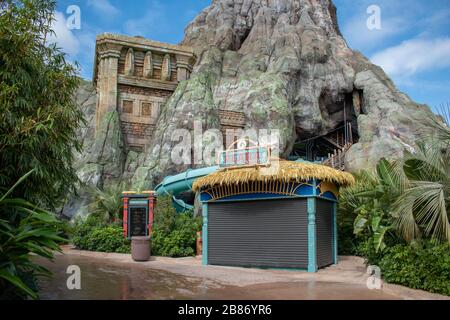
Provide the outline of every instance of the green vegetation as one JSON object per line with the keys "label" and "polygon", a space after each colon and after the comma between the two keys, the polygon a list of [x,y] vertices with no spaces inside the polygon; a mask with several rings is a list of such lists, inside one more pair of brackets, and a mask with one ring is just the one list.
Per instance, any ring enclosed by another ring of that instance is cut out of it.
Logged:
{"label": "green vegetation", "polygon": [[64,53],[46,41],[51,32],[51,25],[56,2],[45,0],[5,0],[0,3],[0,89],[0,164],[0,187],[5,191],[21,177],[34,168],[30,177],[14,190],[14,195],[50,209],[54,208],[57,200],[74,188],[78,178],[72,165],[74,158],[73,150],[80,150],[81,146],[76,137],[76,131],[82,123],[83,115],[74,100],[74,94],[79,83],[76,70],[72,64],[66,62]]}
{"label": "green vegetation", "polygon": [[437,245],[434,243],[427,242],[422,245],[396,245],[386,250],[385,254],[380,261],[379,265],[383,273],[384,279],[388,282],[403,285],[412,288],[426,290],[435,293],[445,294],[450,296],[450,246],[446,244]]}
{"label": "green vegetation", "polygon": [[[193,217],[192,212],[178,214],[172,204],[172,198],[169,196],[160,196],[157,201],[154,214],[155,218],[152,234],[152,254],[159,256],[181,257],[192,256],[196,254],[196,246],[197,232],[201,230],[202,222],[201,218],[197,218]],[[122,226],[120,218],[116,220],[116,210],[109,210],[118,207],[114,204],[106,208],[105,203],[101,204],[97,200],[93,206],[91,215],[84,219],[77,220],[73,227],[71,241],[79,249],[92,251],[126,253],[130,253],[130,241],[124,239]],[[97,191],[97,194],[102,195],[99,199],[104,199],[104,191]],[[108,195],[106,203],[110,204],[114,203]],[[115,191],[110,191],[111,197],[114,197]],[[107,214],[113,212],[114,214]]]}
{"label": "green vegetation", "polygon": [[41,0],[6,0],[0,2],[0,185],[0,233],[0,297],[5,298],[37,298],[36,276],[48,275],[47,270],[33,263],[30,252],[52,260],[54,250],[59,250],[58,244],[65,240],[59,236],[60,224],[51,212],[46,211],[55,208],[63,195],[74,188],[77,181],[77,177],[73,168],[74,150],[80,150],[81,146],[77,140],[76,132],[83,120],[82,113],[76,105],[73,97],[79,81],[74,66],[66,62],[64,54],[54,46],[48,44],[47,39],[52,32],[51,27],[55,5],[55,1]]}
{"label": "green vegetation", "polygon": [[120,222],[123,217],[123,202],[121,198],[121,194],[124,189],[123,185],[119,183],[120,184],[113,184],[108,186],[103,189],[97,188],[92,188],[91,195],[94,200],[91,204],[90,207],[92,215],[104,223],[113,223]]}
{"label": "green vegetation", "polygon": [[53,214],[41,209],[27,201],[19,198],[11,198],[10,196],[32,173],[32,171],[19,180],[11,189],[0,197],[0,299],[23,299],[30,297],[35,299],[38,298],[36,279],[37,276],[49,276],[49,271],[33,262],[30,253],[49,259],[53,259],[53,251],[60,251],[59,244],[65,241],[59,234],[60,224]]}
{"label": "green vegetation", "polygon": [[124,238],[122,226],[117,224],[105,224],[103,223],[93,216],[89,216],[85,221],[77,221],[75,225],[71,241],[78,249],[85,250],[103,252],[130,253],[130,242]]}
{"label": "green vegetation", "polygon": [[130,242],[124,238],[123,233],[122,221],[123,209],[122,201],[120,197],[123,186],[119,184],[117,185],[112,185],[104,189],[94,188],[91,191],[91,196],[94,200],[90,206],[90,210],[91,214],[85,219],[79,218],[71,228],[71,242],[79,249],[84,250],[104,252],[130,253]]}
{"label": "green vegetation", "polygon": [[448,124],[435,119],[424,119],[427,130],[423,134],[423,140],[419,141],[414,151],[405,151],[404,158],[390,162],[382,158],[374,171],[363,171],[358,174],[356,185],[342,190],[339,209],[340,245],[340,254],[356,254],[364,257],[367,263],[379,265],[386,281],[449,295],[450,272],[450,246],[449,202],[450,192],[450,130]]}
{"label": "green vegetation", "polygon": [[340,198],[339,213],[339,224],[341,232],[341,253],[356,254],[366,257],[368,263],[375,263],[386,247],[386,242],[391,243],[395,243],[398,238],[393,227],[394,219],[391,213],[392,209],[392,205],[396,200],[400,193],[398,185],[391,177],[389,173],[393,165],[385,160],[381,160],[374,171],[363,171],[356,175],[356,185],[342,190]]}
{"label": "green vegetation", "polygon": [[197,232],[201,230],[202,222],[201,218],[193,217],[192,212],[177,214],[172,204],[172,197],[168,196],[159,196],[155,208],[155,218],[152,235],[152,254],[159,256],[182,257],[196,255],[196,244]]}

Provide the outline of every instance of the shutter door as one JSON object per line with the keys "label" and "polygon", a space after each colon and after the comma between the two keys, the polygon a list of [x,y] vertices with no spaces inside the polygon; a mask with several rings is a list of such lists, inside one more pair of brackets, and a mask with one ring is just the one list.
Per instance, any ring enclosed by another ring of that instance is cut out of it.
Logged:
{"label": "shutter door", "polygon": [[268,200],[241,202],[210,203],[208,210],[208,263],[214,265],[220,265],[254,267],[292,268],[306,269],[308,264],[307,205],[306,199],[285,199],[281,200]]}
{"label": "shutter door", "polygon": [[321,268],[333,264],[333,203],[325,200],[317,199],[316,206],[316,242],[317,246],[316,250],[317,254],[317,264],[319,268]]}

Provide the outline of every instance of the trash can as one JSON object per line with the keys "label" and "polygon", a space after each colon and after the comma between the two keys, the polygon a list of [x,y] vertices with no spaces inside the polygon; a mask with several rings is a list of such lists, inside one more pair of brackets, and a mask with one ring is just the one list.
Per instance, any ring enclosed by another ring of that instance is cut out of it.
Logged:
{"label": "trash can", "polygon": [[131,237],[131,249],[132,259],[135,261],[148,261],[150,258],[150,252],[151,248],[150,243],[150,237],[141,236]]}

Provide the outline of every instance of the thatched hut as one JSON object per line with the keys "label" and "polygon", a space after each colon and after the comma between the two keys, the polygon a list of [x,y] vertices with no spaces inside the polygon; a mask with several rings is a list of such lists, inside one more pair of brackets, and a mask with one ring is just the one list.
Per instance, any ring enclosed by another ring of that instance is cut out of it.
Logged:
{"label": "thatched hut", "polygon": [[256,267],[304,269],[313,272],[323,267],[337,263],[337,246],[336,213],[339,188],[354,184],[353,175],[326,166],[305,162],[295,162],[273,159],[268,166],[260,166],[225,168],[195,181],[192,189],[200,193],[200,199],[203,204],[203,264]]}

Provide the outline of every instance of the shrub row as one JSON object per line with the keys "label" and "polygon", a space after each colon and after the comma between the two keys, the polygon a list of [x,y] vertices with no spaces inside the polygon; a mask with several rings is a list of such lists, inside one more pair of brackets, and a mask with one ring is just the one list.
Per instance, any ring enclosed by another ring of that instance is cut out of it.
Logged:
{"label": "shrub row", "polygon": [[438,245],[438,246],[427,243],[422,247],[407,245],[396,245],[387,249],[386,253],[384,254],[379,263],[384,279],[389,283],[394,283],[416,289],[420,289],[436,293],[444,294],[450,296],[450,247],[448,244]]}
{"label": "shrub row", "polygon": [[72,242],[78,249],[92,251],[105,252],[128,253],[130,252],[130,243],[123,236],[123,230],[121,226],[115,225],[98,225],[93,219],[89,219],[82,223],[78,223],[75,227],[73,233]]}

